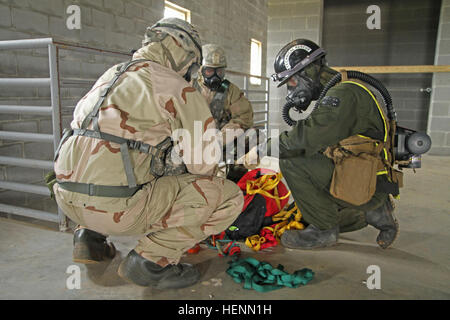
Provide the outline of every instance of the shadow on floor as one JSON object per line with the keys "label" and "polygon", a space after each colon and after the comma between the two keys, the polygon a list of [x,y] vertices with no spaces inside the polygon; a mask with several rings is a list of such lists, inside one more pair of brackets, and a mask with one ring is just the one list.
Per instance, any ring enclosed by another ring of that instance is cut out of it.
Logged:
{"label": "shadow on floor", "polygon": [[101,262],[97,264],[86,264],[87,276],[91,281],[97,285],[108,287],[115,287],[119,286],[128,285],[129,283],[125,280],[120,277],[117,272],[120,264],[123,259],[121,251],[117,251],[115,257],[111,260]]}
{"label": "shadow on floor", "polygon": [[[379,256],[381,255],[385,258],[390,258],[404,262],[408,262],[423,263],[432,266],[436,266],[437,264],[429,260],[414,254],[409,253],[405,251],[395,248],[395,243],[394,246],[387,249],[382,249],[376,245],[357,242],[340,242],[339,244],[333,247],[333,251],[343,251],[351,253],[355,253],[373,256]],[[341,238],[343,240],[345,239]]]}

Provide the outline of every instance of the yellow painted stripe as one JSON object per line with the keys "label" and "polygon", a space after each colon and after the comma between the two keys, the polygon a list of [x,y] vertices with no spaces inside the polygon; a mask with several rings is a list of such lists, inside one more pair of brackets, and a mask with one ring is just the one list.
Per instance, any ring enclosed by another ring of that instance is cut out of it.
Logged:
{"label": "yellow painted stripe", "polygon": [[387,128],[386,121],[381,110],[381,108],[378,103],[378,102],[372,93],[364,86],[356,82],[352,81],[345,81],[341,83],[349,83],[354,84],[362,88],[367,92],[368,92],[375,102],[378,108],[380,114],[383,120],[384,128],[384,142],[388,141],[387,140]]}
{"label": "yellow painted stripe", "polygon": [[[388,160],[388,157],[387,152],[385,148],[383,148],[385,159]],[[366,139],[372,139],[372,138],[362,135],[358,134],[359,137]],[[377,147],[378,145],[378,143],[374,143],[376,144]]]}

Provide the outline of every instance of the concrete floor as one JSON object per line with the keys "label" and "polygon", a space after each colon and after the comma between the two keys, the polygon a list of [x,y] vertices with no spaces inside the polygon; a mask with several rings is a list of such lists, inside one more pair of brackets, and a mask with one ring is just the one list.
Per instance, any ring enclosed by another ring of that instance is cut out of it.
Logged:
{"label": "concrete floor", "polygon": [[[254,300],[277,299],[450,299],[450,293],[450,233],[450,157],[424,156],[423,167],[415,174],[410,170],[405,170],[405,186],[402,190],[400,201],[396,201],[397,208],[396,213],[400,223],[400,234],[392,249],[385,250],[379,249],[375,242],[377,231],[372,227],[342,235],[337,246],[322,250],[306,251],[287,249],[280,246],[256,253],[242,245],[243,257],[250,256],[273,265],[283,264],[289,273],[306,267],[315,271],[315,277],[308,285],[294,289],[286,288],[266,293],[243,289],[241,284],[234,283],[226,273],[228,258],[220,258],[211,249],[202,249],[199,254],[187,256],[184,261],[196,263],[203,274],[200,283],[185,289],[164,291],[140,287],[124,282],[116,273],[120,261],[135,244],[134,238],[112,238],[118,250],[118,254],[111,262],[89,267],[81,264],[81,289],[66,289],[67,269],[71,264],[72,234],[54,231],[56,226],[32,223],[23,219],[0,218],[0,299],[197,299],[204,300],[219,299]],[[370,265],[379,265],[381,272],[381,289],[368,290],[365,282],[370,275],[365,272]]]}

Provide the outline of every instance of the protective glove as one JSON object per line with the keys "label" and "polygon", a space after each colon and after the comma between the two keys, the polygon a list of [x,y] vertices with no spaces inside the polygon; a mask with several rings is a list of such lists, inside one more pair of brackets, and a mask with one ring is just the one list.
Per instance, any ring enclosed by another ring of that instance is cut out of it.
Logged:
{"label": "protective glove", "polygon": [[249,152],[242,157],[237,160],[238,165],[239,164],[243,164],[247,169],[252,170],[256,168],[259,164],[258,151],[258,147],[256,146],[257,147],[252,148]]}

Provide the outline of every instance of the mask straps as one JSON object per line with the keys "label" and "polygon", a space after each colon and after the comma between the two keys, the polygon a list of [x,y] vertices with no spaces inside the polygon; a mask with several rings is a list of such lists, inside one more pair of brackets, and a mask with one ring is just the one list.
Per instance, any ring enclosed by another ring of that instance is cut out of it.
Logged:
{"label": "mask straps", "polygon": [[300,71],[306,67],[308,65],[324,55],[325,55],[325,51],[321,48],[319,48],[310,55],[305,58],[292,68],[284,71],[277,74],[272,74],[272,79],[276,81],[280,80],[286,77],[294,74]]}

